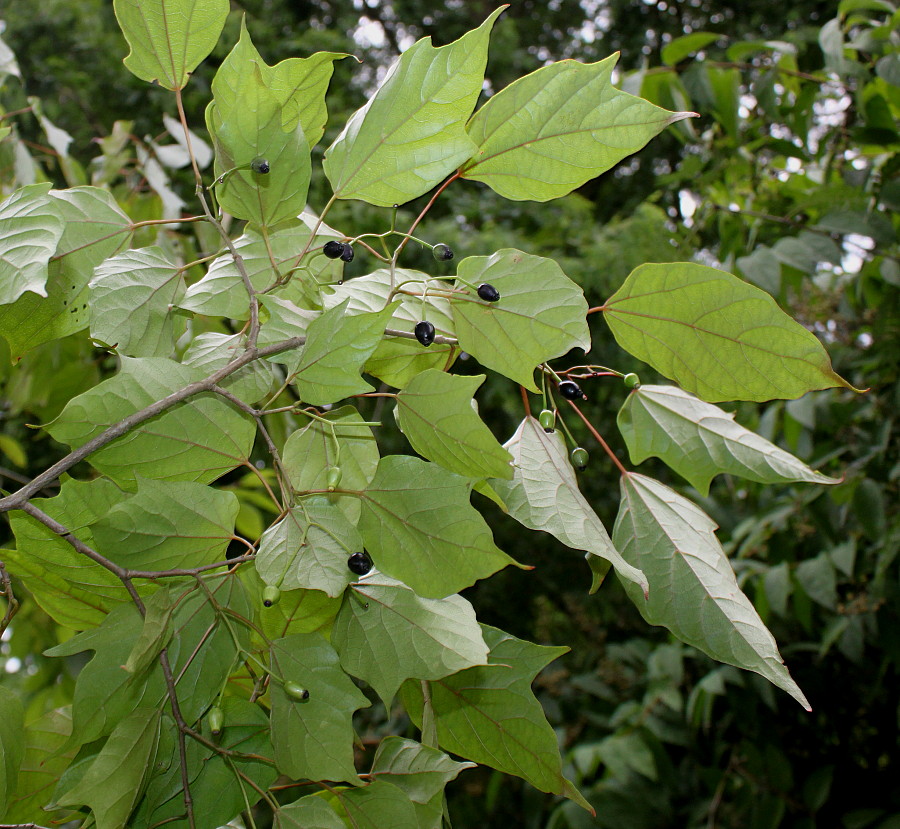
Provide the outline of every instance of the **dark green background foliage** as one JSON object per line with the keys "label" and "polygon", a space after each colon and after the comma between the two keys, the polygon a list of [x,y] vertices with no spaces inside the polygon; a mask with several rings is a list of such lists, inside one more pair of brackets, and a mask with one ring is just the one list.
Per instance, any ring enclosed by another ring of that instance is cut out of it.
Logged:
{"label": "dark green background foliage", "polygon": [[[755,675],[718,664],[644,622],[613,578],[592,596],[588,568],[548,535],[528,533],[512,520],[487,509],[498,546],[537,570],[506,569],[466,592],[483,621],[529,641],[569,645],[572,650],[539,676],[535,689],[562,742],[567,773],[597,809],[597,817],[484,767],[464,772],[447,792],[456,827],[785,827],[842,826],[851,829],[900,827],[900,616],[897,413],[900,409],[897,229],[900,68],[888,2],[843,2],[837,24],[831,3],[580,2],[515,2],[496,26],[486,75],[494,92],[548,60],[596,61],[620,48],[625,87],[668,109],[697,111],[700,118],[675,125],[632,158],[568,196],[543,204],[504,201],[481,185],[471,185],[438,202],[426,221],[428,239],[450,244],[458,259],[510,247],[556,259],[596,307],[641,263],[692,259],[735,272],[773,294],[780,304],[825,342],[837,373],[870,392],[863,397],[835,388],[792,401],[733,405],[738,420],[827,474],[844,477],[839,486],[764,485],[720,475],[705,498],[654,458],[639,468],[692,497],[714,518],[741,584],[774,636],[814,711],[810,715]],[[95,136],[108,136],[121,118],[138,139],[162,134],[162,114],[176,115],[170,94],[136,80],[120,66],[126,47],[109,4],[100,0],[6,0],[4,41],[16,51],[25,87],[8,78],[0,102],[7,113],[29,105],[26,94],[38,97],[48,118],[72,134],[71,160],[57,160],[37,119],[27,114],[10,119],[55,186],[72,186],[97,176]],[[491,3],[261,1],[234,4],[219,45],[185,91],[188,120],[199,126],[214,72],[238,37],[241,14],[267,63],[320,50],[354,52],[364,62],[338,61],[329,94],[329,124],[314,163],[396,53],[424,34],[441,46],[482,23]],[[25,358],[26,369],[3,381],[2,485],[8,492],[58,458],[62,447],[25,424],[52,420],[68,399],[115,371],[112,359],[80,338],[47,343]],[[31,716],[69,701],[78,663],[40,656],[59,639],[47,617],[27,597],[0,659],[22,665],[0,681],[25,697]],[[579,485],[609,527],[619,504],[614,471],[594,439],[574,421],[571,426],[592,457]],[[628,451],[613,424],[626,392],[614,377],[583,381],[589,399],[583,408],[623,461]],[[134,218],[159,218],[160,199],[134,169],[130,147],[116,164],[116,194]],[[480,413],[498,437],[511,435],[522,414],[513,384],[494,382],[479,393]],[[595,346],[589,358],[656,383],[651,369],[619,351],[597,314],[590,317]],[[364,227],[384,212],[347,200],[329,214],[330,225]],[[266,519],[236,472],[224,482],[240,495],[247,533]],[[362,733],[374,742],[393,725],[378,706],[363,714]],[[382,25],[384,45],[360,45],[352,37],[363,16]],[[664,48],[687,31],[718,35],[678,55]],[[329,185],[318,172],[311,183],[310,203],[324,204]],[[429,268],[430,252],[412,244],[406,267]],[[169,171],[182,198],[191,200],[192,178],[183,171]],[[209,244],[200,234],[185,243],[185,260],[201,256]],[[377,398],[360,407],[364,418],[379,419],[383,410]],[[422,207],[425,197],[400,208],[407,225]],[[8,177],[14,159],[0,148],[0,176]],[[481,373],[473,360],[456,364],[457,373]],[[778,41],[790,46],[744,48],[753,41]],[[386,443],[401,452],[401,436],[387,432]],[[366,273],[365,262],[355,261],[346,274]],[[577,35],[596,23],[593,41]]]}

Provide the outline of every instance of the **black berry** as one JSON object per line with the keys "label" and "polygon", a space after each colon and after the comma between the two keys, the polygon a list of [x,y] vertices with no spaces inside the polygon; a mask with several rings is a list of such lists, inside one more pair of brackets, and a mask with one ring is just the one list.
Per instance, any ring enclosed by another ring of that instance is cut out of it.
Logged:
{"label": "black berry", "polygon": [[354,253],[353,249],[351,245],[347,243],[342,243],[342,251],[340,254],[339,258],[343,261],[348,263],[352,261],[354,257]]}
{"label": "black berry", "polygon": [[328,241],[323,247],[323,252],[326,257],[333,259],[341,258],[344,251],[344,244],[337,241]]}
{"label": "black berry", "polygon": [[268,174],[270,171],[270,166],[268,161],[263,158],[257,158],[251,162],[250,167],[253,172],[260,174]]}
{"label": "black berry", "polygon": [[373,561],[367,552],[363,551],[351,555],[348,559],[347,565],[351,572],[357,575],[362,576],[366,575],[373,567]]}
{"label": "black berry", "polygon": [[427,321],[423,321],[416,324],[414,331],[416,339],[424,346],[429,346],[434,342],[435,336],[435,329],[432,323]]}
{"label": "black berry", "polygon": [[564,398],[572,401],[577,400],[586,399],[586,397],[578,385],[572,381],[566,380],[560,383],[558,388],[560,393]]}
{"label": "black berry", "polygon": [[453,259],[454,254],[451,248],[447,245],[443,243],[440,243],[435,245],[432,251],[434,258],[438,261],[448,261]]}
{"label": "black berry", "polygon": [[493,303],[499,301],[500,295],[496,288],[492,285],[486,283],[479,286],[477,290],[478,295],[482,300]]}

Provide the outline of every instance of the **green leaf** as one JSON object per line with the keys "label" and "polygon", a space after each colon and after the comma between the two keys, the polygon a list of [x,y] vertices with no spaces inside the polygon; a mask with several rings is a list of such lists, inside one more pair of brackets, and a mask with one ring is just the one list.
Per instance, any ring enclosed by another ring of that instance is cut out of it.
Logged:
{"label": "green leaf", "polygon": [[[489,665],[471,668],[429,684],[439,746],[452,753],[524,779],[540,790],[566,796],[590,810],[585,800],[563,775],[557,738],[530,686],[535,677],[549,662],[567,652],[568,648],[540,646],[524,641],[491,627],[483,626],[485,640],[490,648]],[[402,686],[401,696],[413,722],[421,728],[424,706],[421,683],[409,681]]]}
{"label": "green leaf", "polygon": [[167,587],[155,592],[145,604],[145,613],[141,631],[123,667],[126,672],[137,675],[149,669],[172,637],[172,616],[176,608],[171,592]]}
{"label": "green leaf", "polygon": [[5,814],[7,805],[17,790],[19,772],[25,755],[24,708],[18,695],[7,687],[0,685],[0,815]]}
{"label": "green leaf", "polygon": [[502,448],[473,408],[473,394],[484,381],[485,375],[467,377],[455,376],[436,370],[429,369],[413,378],[404,390],[398,395],[396,412],[398,423],[415,451],[451,471],[464,476],[483,478],[487,477],[512,478],[511,456]]}
{"label": "green leaf", "polygon": [[816,337],[782,311],[770,295],[728,273],[694,263],[647,264],[636,268],[604,307],[605,318],[620,346],[687,390],[708,401],[790,399],[799,397],[808,391],[839,386],[853,388],[833,371],[826,351]]}
{"label": "green leaf", "polygon": [[713,32],[694,32],[690,34],[676,38],[668,43],[661,51],[660,56],[662,61],[665,65],[673,67],[692,54],[719,40],[723,36]]}
{"label": "green leaf", "polygon": [[380,570],[410,586],[416,593],[428,598],[444,598],[515,562],[494,544],[490,530],[482,517],[469,503],[469,484],[465,479],[410,456],[389,456],[381,459],[375,476],[363,495],[360,528],[366,547]]}
{"label": "green leaf", "polygon": [[734,415],[703,401],[676,387],[668,386],[641,385],[629,395],[618,416],[618,425],[628,447],[631,461],[637,465],[650,457],[658,457],[683,477],[703,495],[708,495],[710,480],[720,473],[728,473],[762,483],[800,482],[836,484],[841,482],[817,472],[792,455],[734,422]]}
{"label": "green leaf", "polygon": [[174,349],[172,309],[179,302],[184,290],[184,281],[181,271],[162,248],[155,246],[130,250],[106,260],[96,268],[93,279],[89,282],[91,309],[91,335],[102,342],[114,346],[119,353],[137,357],[169,356]]}
{"label": "green leaf", "polygon": [[28,185],[16,191],[0,204],[0,300],[0,304],[12,303],[28,290],[42,296],[47,296],[45,287],[48,277],[48,263],[63,234],[64,224],[54,199],[48,196],[49,183]]}
{"label": "green leaf", "polygon": [[313,405],[326,405],[351,395],[371,391],[373,387],[359,376],[363,365],[375,350],[394,311],[400,303],[394,303],[378,312],[350,314],[346,302],[326,311],[309,325],[306,343],[298,358],[290,358],[291,383],[296,386],[300,399]]}
{"label": "green leaf", "polygon": [[372,763],[371,776],[373,780],[384,780],[400,788],[412,802],[418,816],[420,829],[440,829],[443,811],[443,794],[445,786],[463,770],[476,767],[472,762],[457,762],[435,748],[395,736],[389,736],[381,741]]}
{"label": "green leaf", "polygon": [[36,346],[81,330],[87,326],[90,317],[88,284],[96,266],[129,244],[132,225],[109,192],[93,187],[75,187],[65,190],[49,191],[54,203],[54,212],[62,219],[64,230],[50,263],[45,296],[30,292],[23,293],[14,303],[0,306],[0,332],[9,343],[14,361]]}
{"label": "green leaf", "polygon": [[[293,488],[299,492],[327,490],[327,469],[339,465],[342,471],[341,489],[347,491],[363,491],[375,475],[379,459],[379,451],[374,435],[354,407],[346,406],[321,414],[322,420],[311,420],[307,426],[291,434],[284,446],[282,461]],[[340,508],[352,523],[358,522],[361,507],[358,498],[331,492],[327,497]]]}
{"label": "green leaf", "polygon": [[362,787],[340,789],[334,792],[335,800],[346,817],[347,825],[359,829],[383,829],[387,827],[394,829],[421,829],[414,806],[403,791],[387,782],[378,780]]}
{"label": "green leaf", "polygon": [[338,507],[321,498],[302,500],[299,505],[289,510],[283,519],[269,528],[261,537],[255,562],[256,569],[263,581],[285,590],[300,588],[319,590],[332,597],[340,596],[353,577],[347,566],[348,555],[362,549],[362,541],[356,528]]}
{"label": "green leaf", "polygon": [[645,572],[650,584],[649,598],[645,597],[630,584],[624,583],[626,591],[648,623],[666,627],[680,640],[697,648],[717,660],[758,673],[791,695],[807,709],[811,710],[805,696],[790,676],[780,656],[774,639],[763,623],[752,604],[741,591],[729,562],[714,533],[716,525],[699,507],[656,480],[630,472],[621,481],[622,500],[613,535],[616,544],[625,558]]}
{"label": "green leaf", "polygon": [[[137,475],[162,480],[192,480],[209,483],[247,460],[255,437],[255,425],[253,420],[213,393],[203,393],[136,427],[91,455],[90,462],[95,468],[127,487],[134,487]],[[70,401],[56,421],[45,428],[55,439],[76,449],[113,424],[191,383],[203,379],[204,372],[161,358],[123,358],[119,373]]]}
{"label": "green leaf", "polygon": [[[359,782],[353,761],[353,712],[370,704],[340,667],[337,653],[319,634],[297,634],[271,642],[272,673],[281,680],[270,682],[272,736],[278,770],[294,778]],[[294,700],[284,692],[282,681],[293,681],[309,691],[309,699],[303,702]]]}
{"label": "green leaf", "polygon": [[448,45],[434,49],[430,37],[421,39],[403,53],[390,68],[375,94],[350,120],[326,152],[323,167],[336,196],[346,199],[354,198],[385,207],[406,202],[427,192],[472,155],[476,148],[466,133],[465,124],[482,90],[490,31],[502,8],[493,12],[481,26]]}
{"label": "green leaf", "polygon": [[[182,363],[201,370],[206,376],[222,368],[235,359],[246,346],[246,341],[238,333],[231,336],[214,332],[204,332],[194,337],[182,358]],[[252,404],[260,400],[268,394],[275,381],[275,373],[272,366],[261,360],[256,360],[230,375],[220,382],[221,386],[245,402]],[[263,346],[262,342],[258,341],[258,345]]]}
{"label": "green leaf", "polygon": [[438,679],[466,668],[486,663],[488,652],[471,604],[460,596],[451,596],[441,599],[425,599],[418,596],[407,586],[388,577],[374,572],[350,587],[355,596],[346,596],[333,628],[332,641],[339,654],[344,670],[368,683],[384,701],[387,709],[397,690],[405,679]]}
{"label": "green leaf", "polygon": [[[3,559],[15,575],[21,577],[39,605],[60,624],[77,630],[94,627],[103,621],[108,611],[131,599],[120,580],[103,567],[77,552],[70,544],[32,517],[20,512],[10,514],[10,524],[16,538],[17,550],[4,552]],[[89,546],[94,544],[91,526],[122,499],[122,492],[108,480],[101,479],[85,482],[70,479],[63,482],[58,496],[48,499],[34,499],[34,505],[69,529],[76,530],[80,540]]]}
{"label": "green leaf", "polygon": [[569,547],[586,552],[588,560],[597,557],[612,564],[623,579],[634,583],[642,592],[647,590],[647,578],[620,555],[599,518],[579,490],[575,472],[570,462],[565,442],[559,432],[546,433],[536,418],[528,416],[520,424],[515,434],[505,445],[513,457],[514,476],[512,481],[494,480],[490,482],[507,507],[510,515],[526,527],[547,532]]}
{"label": "green leaf", "polygon": [[586,318],[588,307],[581,288],[568,278],[555,261],[510,249],[503,249],[488,257],[467,257],[458,266],[458,276],[472,284],[489,283],[499,291],[501,298],[497,303],[455,299],[451,304],[460,347],[474,356],[481,364],[506,376],[533,391],[538,391],[533,378],[534,369],[538,364],[563,355],[576,346],[588,352],[591,340]]}
{"label": "green leaf", "polygon": [[192,71],[206,58],[216,45],[228,14],[229,6],[227,0],[114,0],[114,8],[117,19],[130,48],[130,53],[124,60],[125,66],[140,79],[150,82],[157,82],[166,89],[177,90],[185,87]]}
{"label": "green leaf", "polygon": [[197,567],[225,559],[226,549],[234,534],[234,523],[240,505],[234,493],[215,489],[193,482],[158,481],[137,476],[137,494],[118,503],[91,528],[98,552],[122,567],[140,570],[165,570]]}
{"label": "green leaf", "polygon": [[274,817],[274,823],[275,829],[346,829],[346,825],[332,808],[321,797],[309,795],[279,808]]}
{"label": "green leaf", "polygon": [[[292,302],[275,295],[264,295],[259,298],[264,314],[257,341],[258,345],[262,347],[296,337],[306,337],[311,323],[321,316],[321,312],[308,310],[299,307]],[[270,361],[289,365],[299,360],[298,354],[301,349],[299,348],[292,353],[284,352],[266,359]]]}
{"label": "green leaf", "polygon": [[[127,820],[139,798],[142,785],[149,772],[159,739],[160,712],[155,709],[141,708],[134,711],[118,725],[80,782],[59,799],[60,805],[88,805],[92,810],[98,829],[119,829],[127,824]],[[109,785],[113,779],[116,785]]]}
{"label": "green leaf", "polygon": [[618,58],[616,54],[600,62],[588,64],[565,60],[544,67],[514,82],[489,99],[470,120],[467,129],[478,150],[460,170],[464,178],[483,182],[507,199],[545,201],[563,196],[609,169],[624,158],[640,149],[667,126],[691,116],[690,112],[670,112],[614,88],[611,77]]}

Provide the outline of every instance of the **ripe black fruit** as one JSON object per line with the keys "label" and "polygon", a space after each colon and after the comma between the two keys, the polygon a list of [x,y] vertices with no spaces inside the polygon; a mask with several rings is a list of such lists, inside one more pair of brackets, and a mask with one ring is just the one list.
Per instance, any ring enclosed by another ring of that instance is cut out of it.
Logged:
{"label": "ripe black fruit", "polygon": [[328,241],[323,247],[323,252],[325,256],[331,259],[336,259],[341,258],[344,251],[344,244],[337,241]]}
{"label": "ripe black fruit", "polygon": [[352,261],[354,257],[354,253],[353,249],[351,245],[347,243],[342,243],[342,251],[339,258],[343,261],[348,263]]}
{"label": "ripe black fruit", "polygon": [[496,288],[492,285],[486,283],[479,286],[477,290],[478,295],[482,300],[493,303],[499,301],[500,295]]}
{"label": "ripe black fruit", "polygon": [[351,572],[357,575],[362,576],[366,575],[373,567],[373,561],[367,552],[363,551],[351,555],[348,559],[347,565]]}
{"label": "ripe black fruit", "polygon": [[260,174],[268,174],[270,171],[270,166],[268,161],[263,158],[257,158],[251,162],[250,167],[253,172]]}
{"label": "ripe black fruit", "polygon": [[416,339],[424,346],[429,346],[434,342],[435,336],[435,329],[432,323],[427,321],[423,321],[416,324],[414,331]]}
{"label": "ripe black fruit", "polygon": [[566,380],[560,383],[558,388],[560,393],[564,398],[572,401],[577,400],[586,399],[586,397],[578,385],[572,381]]}
{"label": "ripe black fruit", "polygon": [[434,258],[438,261],[448,261],[453,259],[454,254],[451,248],[447,245],[443,243],[439,243],[434,246],[432,251]]}

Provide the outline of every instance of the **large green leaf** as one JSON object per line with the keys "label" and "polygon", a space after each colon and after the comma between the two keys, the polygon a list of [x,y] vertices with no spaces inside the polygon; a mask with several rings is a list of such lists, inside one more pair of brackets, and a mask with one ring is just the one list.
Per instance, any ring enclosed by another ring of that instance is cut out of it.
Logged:
{"label": "large green leaf", "polygon": [[338,198],[355,198],[380,206],[402,204],[427,192],[472,155],[476,148],[466,133],[465,124],[482,90],[490,31],[502,8],[492,13],[480,27],[448,45],[434,49],[430,37],[421,39],[403,53],[390,68],[375,94],[353,116],[326,152],[323,168]]}
{"label": "large green leaf", "polygon": [[638,464],[650,457],[658,457],[687,480],[704,496],[708,495],[710,480],[720,473],[728,473],[762,483],[799,482],[838,484],[841,480],[828,477],[812,469],[797,458],[735,422],[733,415],[674,386],[642,385],[628,396],[618,415],[618,425],[628,447],[631,461]]}
{"label": "large green leaf", "polygon": [[360,527],[364,542],[379,569],[410,586],[416,593],[429,598],[442,598],[455,593],[506,566],[515,562],[494,544],[490,530],[482,517],[469,503],[469,483],[464,479],[413,457],[394,455],[381,459],[375,476],[363,494]]}
{"label": "large green leaf", "polygon": [[[277,766],[282,773],[294,778],[358,782],[353,756],[353,738],[352,715],[357,709],[368,706],[369,702],[340,668],[338,655],[322,636],[315,634],[296,634],[272,642],[271,653],[273,679],[270,684],[272,735]],[[300,702],[285,693],[282,681],[292,681],[309,691],[309,699]]]}
{"label": "large green leaf", "polygon": [[[562,795],[590,808],[572,784],[564,777],[557,738],[530,686],[537,674],[551,661],[566,652],[568,648],[540,646],[521,640],[494,628],[483,626],[485,640],[490,648],[489,665],[468,669],[429,684],[439,747],[460,756],[523,778],[540,790]],[[406,681],[401,690],[401,696],[413,722],[422,727],[424,703],[420,682]]]}
{"label": "large green leaf", "polygon": [[119,723],[98,755],[78,784],[59,798],[60,805],[88,805],[92,810],[98,829],[119,829],[125,825],[140,796],[142,784],[150,772],[159,738],[160,713],[156,708],[138,708]]}
{"label": "large green leaf", "polygon": [[229,6],[227,0],[114,0],[115,15],[131,50],[124,60],[125,66],[135,75],[145,81],[156,82],[170,90],[183,89],[193,71],[209,54],[216,45],[228,14]]}
{"label": "large green leaf", "polygon": [[267,529],[260,539],[255,565],[260,577],[268,584],[276,585],[285,591],[300,588],[319,590],[332,597],[339,596],[353,577],[347,566],[349,554],[362,550],[362,541],[356,528],[338,507],[323,498],[305,499],[297,506],[289,510],[282,520]]}
{"label": "large green leaf", "polygon": [[[97,469],[127,487],[134,487],[137,475],[163,480],[193,480],[208,483],[247,460],[255,437],[255,425],[252,419],[212,392],[196,396],[141,424],[91,455],[90,462]],[[56,421],[46,427],[55,439],[74,448],[79,447],[111,425],[192,382],[203,380],[204,372],[161,358],[136,358],[122,357],[120,373],[70,401]]]}
{"label": "large green leaf", "polygon": [[534,369],[538,364],[563,355],[576,346],[588,352],[591,340],[586,318],[588,307],[581,288],[568,278],[555,261],[513,249],[503,249],[488,257],[469,257],[458,263],[458,276],[472,284],[489,283],[499,291],[501,299],[494,304],[472,299],[451,302],[459,344],[483,365],[504,375],[533,391],[538,391],[533,378]]}
{"label": "large green leaf", "polygon": [[0,684],[0,815],[4,814],[8,803],[17,790],[19,772],[25,753],[24,709],[18,694]]}
{"label": "large green leaf", "polygon": [[644,574],[620,555],[599,518],[579,490],[576,475],[569,459],[564,440],[559,432],[546,433],[536,418],[528,416],[520,424],[516,432],[504,446],[512,453],[514,473],[513,481],[495,480],[489,482],[506,505],[510,515],[529,529],[546,531],[571,548],[586,551],[588,560],[596,556],[612,564],[623,579],[633,583],[646,593],[647,580]]}
{"label": "large green leaf", "polygon": [[720,661],[758,673],[788,693],[809,710],[809,704],[782,661],[775,641],[749,600],[741,591],[729,562],[715,535],[716,524],[699,507],[656,480],[631,472],[621,480],[622,499],[613,537],[624,557],[646,574],[650,585],[649,598],[645,596],[631,584],[624,583],[626,591],[648,623],[666,627],[678,638]]}
{"label": "large green leaf", "polygon": [[519,79],[492,97],[477,111],[468,124],[469,135],[477,146],[477,151],[461,169],[462,177],[483,182],[507,199],[545,201],[565,195],[641,148],[668,125],[688,117],[694,113],[665,111],[642,99],[617,90],[613,85],[611,76],[618,58],[617,54],[597,63],[585,64],[570,60],[556,62]]}
{"label": "large green leaf", "polygon": [[87,326],[90,316],[88,284],[96,266],[128,245],[131,232],[131,222],[118,206],[110,192],[94,187],[75,187],[65,190],[50,191],[56,214],[63,219],[64,230],[50,263],[45,297],[29,291],[10,304],[0,306],[0,333],[8,341],[14,360],[38,345],[81,330]]}
{"label": "large green leaf", "polygon": [[[60,624],[78,630],[93,627],[101,623],[111,609],[124,602],[130,602],[130,597],[119,579],[106,569],[79,553],[65,540],[28,515],[17,511],[10,514],[10,524],[16,538],[17,550],[4,551],[3,558],[15,576],[21,577],[41,608]],[[49,499],[34,499],[33,504],[67,528],[77,532],[79,539],[90,547],[94,542],[91,525],[108,513],[123,497],[121,491],[108,480],[79,481],[70,478],[62,484],[59,495]]]}
{"label": "large green leaf", "polygon": [[690,392],[707,401],[740,400],[764,401],[774,398],[796,398],[809,391],[838,386],[853,388],[833,371],[825,348],[811,332],[785,314],[767,293],[725,272],[693,263],[646,264],[636,268],[604,306],[604,316],[620,346]]}
{"label": "large green leaf", "polygon": [[0,304],[13,303],[27,290],[46,297],[45,283],[48,277],[48,263],[58,244],[63,233],[64,225],[55,201],[48,194],[50,183],[28,185],[16,191],[0,204]]}
{"label": "large green leaf", "polygon": [[342,667],[350,674],[366,681],[384,701],[387,708],[405,678],[438,679],[468,667],[486,663],[488,652],[471,604],[460,596],[449,596],[442,599],[425,599],[418,596],[407,586],[381,574],[373,574],[351,586],[352,595],[347,594],[333,627],[332,641],[340,656]]}
{"label": "large green leaf", "polygon": [[399,425],[415,451],[427,458],[460,475],[481,478],[490,477],[511,478],[513,473],[508,452],[502,448],[473,408],[473,394],[484,381],[485,375],[467,377],[455,376],[436,370],[427,370],[412,379],[405,389],[398,395],[396,412]]}
{"label": "large green leaf", "polygon": [[137,494],[120,502],[91,527],[98,551],[112,561],[128,569],[149,570],[164,570],[196,567],[225,559],[226,548],[234,534],[234,523],[240,506],[234,493],[214,489],[195,482],[159,481],[137,476]]}
{"label": "large green leaf", "polygon": [[184,291],[184,281],[181,271],[162,248],[154,246],[146,248],[129,250],[108,259],[98,266],[89,284],[91,308],[91,335],[102,342],[114,346],[119,353],[137,357],[169,356],[174,349],[172,309],[179,301]]}

